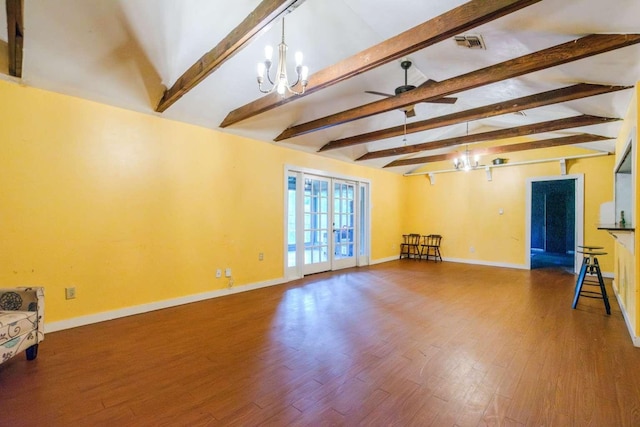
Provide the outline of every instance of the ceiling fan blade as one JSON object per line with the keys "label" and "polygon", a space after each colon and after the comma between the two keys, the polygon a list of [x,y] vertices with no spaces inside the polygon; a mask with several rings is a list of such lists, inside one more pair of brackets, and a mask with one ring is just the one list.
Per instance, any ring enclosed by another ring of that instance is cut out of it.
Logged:
{"label": "ceiling fan blade", "polygon": [[[457,101],[457,97],[445,97],[441,98],[438,98],[424,102],[432,103],[447,104],[453,104]],[[438,82],[432,79],[429,79],[424,82],[418,86],[418,88],[428,86]]]}
{"label": "ceiling fan blade", "polygon": [[376,91],[365,91],[365,93],[367,93],[382,96],[388,97],[392,97],[395,95],[380,92]]}

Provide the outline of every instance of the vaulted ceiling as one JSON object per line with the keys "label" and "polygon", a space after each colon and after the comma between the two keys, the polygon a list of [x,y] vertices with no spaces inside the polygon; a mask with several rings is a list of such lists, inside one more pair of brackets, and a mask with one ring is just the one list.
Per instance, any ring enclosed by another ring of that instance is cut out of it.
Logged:
{"label": "vaulted ceiling", "polygon": [[[433,2],[418,0],[246,0],[222,1],[200,0],[59,0],[53,1],[7,0],[3,18],[9,30],[1,36],[0,71],[4,78],[33,86],[190,123],[367,166],[405,174],[434,161],[452,160],[463,147],[475,148],[478,154],[495,156],[499,154],[572,144],[598,152],[611,152],[631,97],[630,87],[640,80],[640,4],[637,0],[452,0]],[[256,64],[264,58],[264,46],[279,44],[283,16],[291,63],[294,51],[301,50],[311,71],[306,94],[282,98],[275,93],[264,96],[257,90]],[[418,88],[389,98],[372,92],[391,94],[405,82],[401,61],[409,59],[413,65],[407,71],[408,83]],[[474,49],[458,45],[453,37],[464,35],[480,36],[486,48]],[[527,136],[531,142],[523,143],[510,138]]]}

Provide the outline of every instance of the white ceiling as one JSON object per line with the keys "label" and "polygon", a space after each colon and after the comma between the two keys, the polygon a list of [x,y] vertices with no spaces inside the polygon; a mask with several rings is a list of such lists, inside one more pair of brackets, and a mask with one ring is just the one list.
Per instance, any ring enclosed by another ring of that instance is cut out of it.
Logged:
{"label": "white ceiling", "polygon": [[[49,1],[25,0],[24,23],[25,31],[23,77],[24,84],[216,129],[229,112],[260,97],[255,78],[256,63],[262,59],[265,44],[278,45],[281,30],[279,22],[262,34],[161,115],[153,111],[165,88],[170,86],[190,66],[238,25],[259,4],[261,0],[61,0]],[[410,55],[415,67],[411,76],[417,84],[429,78],[439,81],[578,38],[589,33],[640,33],[640,0],[545,0],[467,32],[483,36],[487,50],[472,50],[456,46],[454,40],[446,40]],[[286,17],[286,40],[291,52],[301,49],[312,74],[466,2],[461,0],[432,1],[416,0],[308,0]],[[277,143],[271,142],[284,128],[381,99],[363,92],[370,89],[390,93],[403,82],[403,73],[396,61],[222,130],[314,153],[330,140],[403,124],[404,113],[393,111]],[[583,82],[618,85],[634,85],[640,78],[640,45],[632,46],[457,94],[456,105],[418,104],[413,122]],[[627,90],[525,111],[527,116],[509,114],[469,123],[470,134],[482,129],[509,127],[583,114],[624,117],[632,94]],[[399,137],[321,153],[349,162],[365,153],[404,144]],[[413,144],[465,134],[467,125],[461,124],[408,135],[406,144]],[[582,132],[617,137],[620,122],[535,136],[540,139]],[[587,144],[590,149],[612,151],[613,141]],[[381,167],[397,157],[361,162],[372,167]],[[402,174],[416,168],[409,166],[388,169]],[[6,22],[4,7],[0,18]]]}

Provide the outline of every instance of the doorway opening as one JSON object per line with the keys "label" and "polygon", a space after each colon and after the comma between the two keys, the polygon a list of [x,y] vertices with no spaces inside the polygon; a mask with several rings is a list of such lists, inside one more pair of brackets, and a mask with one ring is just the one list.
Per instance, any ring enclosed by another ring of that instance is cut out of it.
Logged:
{"label": "doorway opening", "polygon": [[286,278],[291,280],[315,273],[369,264],[369,219],[369,183],[355,178],[330,176],[318,171],[287,169],[286,180],[285,238],[286,242],[285,250]]}
{"label": "doorway opening", "polygon": [[528,184],[528,202],[529,206],[527,210],[528,234],[528,261],[530,269],[547,268],[557,268],[575,274],[579,262],[575,248],[583,243],[583,176],[563,176],[531,179]]}

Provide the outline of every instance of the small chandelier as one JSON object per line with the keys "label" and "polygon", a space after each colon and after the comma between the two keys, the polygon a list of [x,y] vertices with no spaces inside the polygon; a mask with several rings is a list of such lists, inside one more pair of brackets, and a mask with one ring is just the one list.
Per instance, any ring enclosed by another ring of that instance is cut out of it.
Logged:
{"label": "small chandelier", "polygon": [[472,160],[471,153],[467,147],[463,155],[458,158],[454,158],[453,162],[455,169],[467,171],[477,168],[479,165],[479,156],[475,155]]}
{"label": "small chandelier", "polygon": [[[479,165],[479,156],[477,155],[474,156],[472,162],[471,153],[467,146],[463,155],[458,158],[454,158],[453,162],[455,169],[460,170],[468,171],[477,168]],[[467,121],[466,126],[466,135],[469,136],[469,124]]]}
{"label": "small chandelier", "polygon": [[[270,93],[275,90],[279,95],[284,96],[286,91],[296,95],[300,95],[304,93],[308,82],[308,67],[302,65],[303,57],[302,52],[296,52],[295,57],[296,66],[295,69],[297,77],[296,81],[290,85],[287,75],[286,62],[286,53],[288,48],[285,43],[284,32],[284,17],[282,20],[282,37],[281,42],[278,46],[278,60],[275,79],[271,78],[270,71],[272,64],[273,47],[268,45],[265,48],[265,61],[258,63],[257,72],[258,89],[263,93]],[[265,79],[265,75],[271,85],[271,89],[265,90],[262,86]],[[299,85],[298,91],[294,88]]]}

